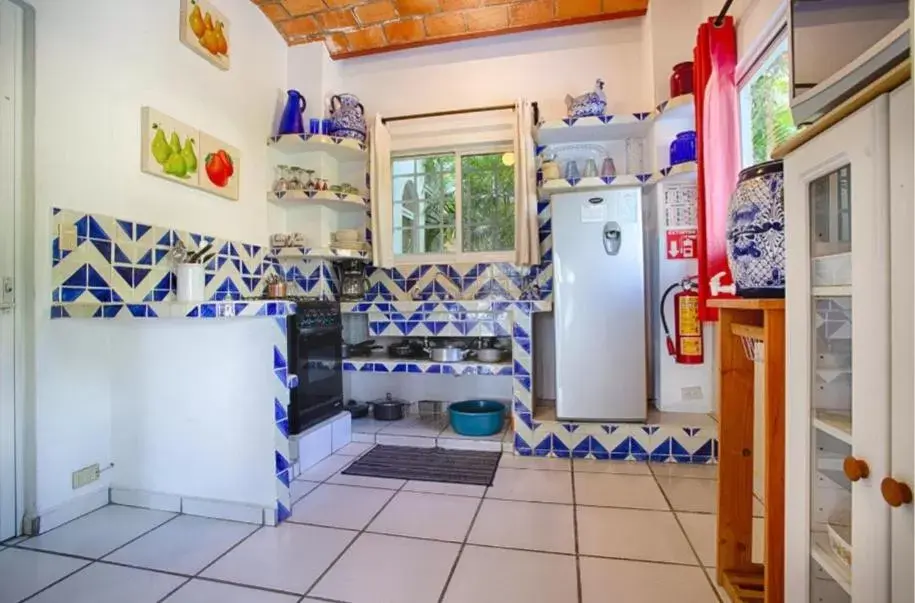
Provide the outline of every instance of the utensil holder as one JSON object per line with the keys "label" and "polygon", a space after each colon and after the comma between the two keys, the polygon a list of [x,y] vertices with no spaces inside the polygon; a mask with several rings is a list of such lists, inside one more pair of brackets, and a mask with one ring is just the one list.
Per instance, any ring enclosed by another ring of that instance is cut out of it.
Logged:
{"label": "utensil holder", "polygon": [[176,273],[176,289],[177,301],[182,302],[200,302],[205,301],[205,289],[204,266],[201,264],[192,264],[182,263],[177,266]]}

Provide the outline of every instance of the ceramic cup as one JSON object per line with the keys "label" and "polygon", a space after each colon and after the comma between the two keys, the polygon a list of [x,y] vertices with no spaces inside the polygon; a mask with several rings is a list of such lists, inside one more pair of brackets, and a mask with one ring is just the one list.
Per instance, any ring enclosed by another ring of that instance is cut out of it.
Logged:
{"label": "ceramic cup", "polygon": [[195,263],[191,264],[184,263],[177,266],[176,274],[177,284],[177,301],[182,302],[201,302],[205,300],[205,292],[204,265]]}

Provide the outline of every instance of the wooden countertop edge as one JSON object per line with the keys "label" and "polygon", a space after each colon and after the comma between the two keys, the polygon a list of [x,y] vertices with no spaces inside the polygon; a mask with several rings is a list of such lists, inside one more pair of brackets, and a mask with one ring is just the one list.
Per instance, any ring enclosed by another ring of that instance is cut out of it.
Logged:
{"label": "wooden countertop edge", "polygon": [[717,298],[708,300],[707,305],[712,308],[742,310],[784,310],[785,306],[785,299],[761,298]]}
{"label": "wooden countertop edge", "polygon": [[800,131],[772,151],[772,159],[782,159],[790,153],[841,121],[879,96],[900,86],[910,79],[912,67],[912,58],[908,58],[812,124]]}

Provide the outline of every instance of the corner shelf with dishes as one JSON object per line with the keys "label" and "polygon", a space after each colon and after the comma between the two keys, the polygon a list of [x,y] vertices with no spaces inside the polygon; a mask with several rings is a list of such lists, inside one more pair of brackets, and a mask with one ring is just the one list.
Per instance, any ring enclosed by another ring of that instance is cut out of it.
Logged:
{"label": "corner shelf with dishes", "polygon": [[328,190],[293,190],[282,192],[270,192],[267,196],[268,201],[278,205],[290,207],[300,207],[304,205],[321,205],[341,211],[366,212],[369,206],[368,196],[363,193],[358,194],[346,193]]}
{"label": "corner shelf with dishes", "polygon": [[434,374],[453,375],[510,376],[514,373],[511,360],[497,363],[489,363],[472,360],[467,360],[455,362],[436,362],[429,360],[401,359],[382,356],[373,356],[369,358],[344,360],[343,371],[360,372],[384,373]]}
{"label": "corner shelf with dishes", "polygon": [[272,137],[268,141],[268,146],[286,155],[294,155],[304,153],[324,152],[338,161],[366,161],[368,156],[366,144],[350,138],[343,138],[320,134],[286,134]]}
{"label": "corner shelf with dishes", "polygon": [[568,192],[578,192],[600,190],[610,188],[642,186],[651,186],[661,183],[684,181],[695,181],[698,173],[698,164],[694,161],[690,161],[664,168],[657,172],[632,175],[619,175],[611,177],[597,177],[569,180],[564,178],[544,180],[539,188],[541,195]]}
{"label": "corner shelf with dishes", "polygon": [[535,130],[535,141],[540,145],[550,145],[588,142],[598,140],[617,140],[631,138],[646,138],[653,124],[671,119],[683,119],[688,118],[694,121],[695,111],[695,100],[692,94],[675,97],[660,104],[653,111],[649,112],[560,119],[542,122]]}
{"label": "corner shelf with dishes", "polygon": [[366,262],[371,262],[372,256],[371,251],[363,251],[338,247],[328,246],[330,247],[274,247],[272,251],[274,255],[280,263],[287,262],[293,262],[298,260],[321,259],[350,259],[363,260]]}

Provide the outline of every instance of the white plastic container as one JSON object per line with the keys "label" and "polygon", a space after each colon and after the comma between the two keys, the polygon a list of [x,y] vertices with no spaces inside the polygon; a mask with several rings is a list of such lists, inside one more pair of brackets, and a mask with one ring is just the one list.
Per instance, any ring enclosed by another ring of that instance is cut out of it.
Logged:
{"label": "white plastic container", "polygon": [[178,302],[200,302],[205,301],[205,289],[204,266],[201,264],[178,264],[176,272],[176,293]]}

